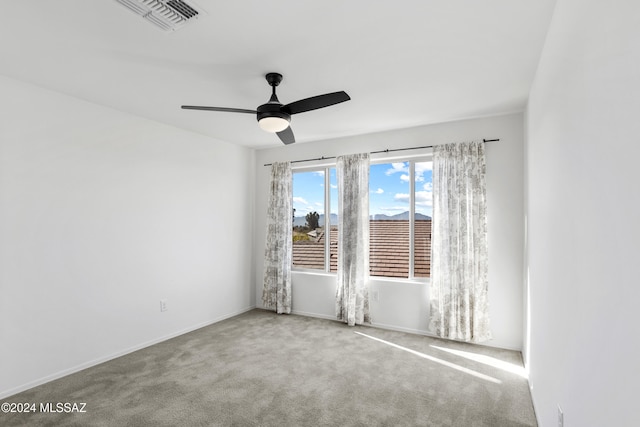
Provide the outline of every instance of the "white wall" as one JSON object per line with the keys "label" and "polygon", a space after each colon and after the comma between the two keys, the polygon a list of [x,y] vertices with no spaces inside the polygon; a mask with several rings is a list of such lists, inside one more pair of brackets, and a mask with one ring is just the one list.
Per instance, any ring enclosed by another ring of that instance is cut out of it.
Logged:
{"label": "white wall", "polygon": [[[270,168],[262,165],[275,161],[293,160],[396,148],[413,147],[488,138],[500,138],[500,142],[487,143],[487,186],[489,233],[489,279],[493,340],[488,345],[521,350],[522,346],[523,313],[522,307],[523,187],[523,114],[502,116],[446,123],[354,137],[300,144],[256,151],[256,211],[255,280],[257,304],[261,306],[263,260],[268,187]],[[379,302],[371,301],[372,322],[377,326],[419,333],[428,333],[428,283],[412,283],[372,279],[371,290],[379,292]],[[334,305],[335,297],[335,275],[294,273],[292,280],[292,309],[296,313],[335,319]]]}
{"label": "white wall", "polygon": [[557,426],[557,404],[564,410],[564,426],[640,426],[640,412],[637,407],[640,351],[637,315],[640,292],[637,266],[640,259],[640,204],[638,197],[640,146],[640,3],[634,0],[602,2],[578,0],[559,0],[530,96],[527,115],[528,209],[528,261],[531,322],[527,364],[529,368],[533,399],[540,427]]}
{"label": "white wall", "polygon": [[[253,151],[81,101],[0,76],[0,308],[0,398],[89,365],[246,310],[255,305],[251,254],[253,207],[254,155]],[[160,313],[159,299],[167,299],[168,311]]]}

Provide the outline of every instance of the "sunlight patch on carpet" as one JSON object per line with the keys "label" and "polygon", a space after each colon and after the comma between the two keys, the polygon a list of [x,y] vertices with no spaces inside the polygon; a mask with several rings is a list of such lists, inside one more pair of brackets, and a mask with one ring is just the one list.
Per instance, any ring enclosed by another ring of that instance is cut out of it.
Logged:
{"label": "sunlight patch on carpet", "polygon": [[376,341],[407,352],[417,356],[459,371],[476,377],[488,381],[498,384],[503,382],[495,378],[478,372],[456,364],[410,349],[388,341],[365,334],[360,332],[354,331],[354,333]]}
{"label": "sunlight patch on carpet", "polygon": [[515,374],[526,379],[527,375],[524,367],[509,363],[489,356],[458,350],[450,349],[442,347],[431,345],[431,347],[452,354],[490,366]]}

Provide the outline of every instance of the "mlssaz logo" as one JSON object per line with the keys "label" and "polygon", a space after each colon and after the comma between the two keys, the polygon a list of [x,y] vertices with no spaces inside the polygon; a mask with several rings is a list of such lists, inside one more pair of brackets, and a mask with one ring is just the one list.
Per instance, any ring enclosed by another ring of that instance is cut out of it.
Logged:
{"label": "mlssaz logo", "polygon": [[86,413],[86,403],[80,402],[81,403],[72,402],[59,402],[55,403],[51,402],[45,403],[40,403],[40,412],[57,413]]}

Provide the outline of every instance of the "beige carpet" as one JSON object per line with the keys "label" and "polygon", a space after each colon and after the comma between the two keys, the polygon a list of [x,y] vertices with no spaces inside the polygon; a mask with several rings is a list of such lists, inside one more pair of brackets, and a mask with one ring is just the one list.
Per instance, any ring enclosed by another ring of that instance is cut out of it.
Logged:
{"label": "beige carpet", "polygon": [[[349,327],[339,322],[293,315],[278,315],[260,309],[249,312],[88,369],[10,397],[1,402],[37,403],[38,412],[25,414],[0,413],[0,426],[311,426],[399,426],[537,426],[527,383],[518,372],[523,369],[520,353],[368,327]],[[40,412],[40,402],[55,408],[57,403],[86,403],[83,413],[64,413]]]}

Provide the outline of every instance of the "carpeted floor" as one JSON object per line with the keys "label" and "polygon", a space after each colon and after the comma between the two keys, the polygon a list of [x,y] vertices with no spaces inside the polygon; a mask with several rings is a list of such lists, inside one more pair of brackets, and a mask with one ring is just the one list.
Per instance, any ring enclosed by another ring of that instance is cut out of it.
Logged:
{"label": "carpeted floor", "polygon": [[[522,375],[521,353],[368,327],[349,327],[339,322],[293,315],[278,315],[259,309],[243,314],[12,396],[1,402],[37,403],[36,413],[0,413],[1,426],[210,426],[381,426],[537,426],[528,387]],[[65,407],[57,408],[58,403],[87,403],[82,413],[65,413]],[[51,407],[63,412],[40,412],[40,403],[51,403]]]}

